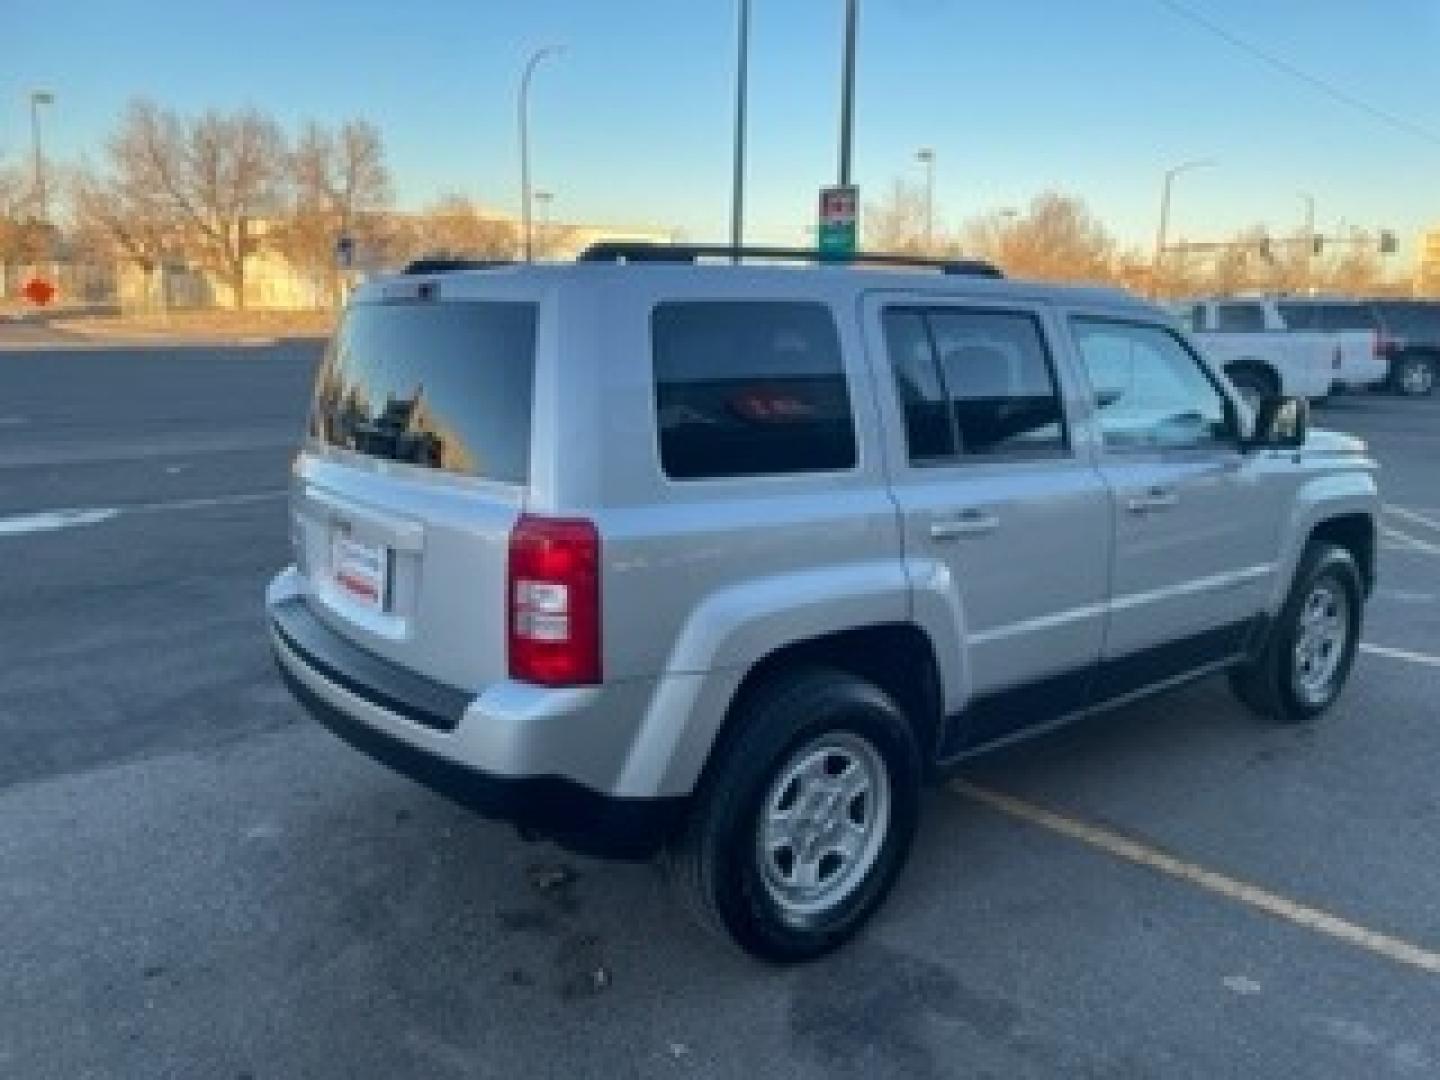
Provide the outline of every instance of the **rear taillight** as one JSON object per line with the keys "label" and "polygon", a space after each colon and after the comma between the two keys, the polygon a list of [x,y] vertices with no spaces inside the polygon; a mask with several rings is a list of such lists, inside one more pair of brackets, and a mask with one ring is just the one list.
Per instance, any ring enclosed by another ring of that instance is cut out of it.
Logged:
{"label": "rear taillight", "polygon": [[600,580],[600,535],[592,522],[579,519],[560,519],[521,515],[510,536],[507,602],[509,675],[514,679],[554,687],[598,684],[601,680]]}

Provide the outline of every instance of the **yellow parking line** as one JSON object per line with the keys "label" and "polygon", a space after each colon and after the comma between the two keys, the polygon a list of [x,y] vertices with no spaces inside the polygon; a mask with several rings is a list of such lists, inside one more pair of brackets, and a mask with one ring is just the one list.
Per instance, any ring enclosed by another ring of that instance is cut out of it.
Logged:
{"label": "yellow parking line", "polygon": [[1361,651],[1371,654],[1406,661],[1423,665],[1440,667],[1440,657],[1406,650],[1366,643],[1361,643],[1359,647]]}
{"label": "yellow parking line", "polygon": [[1295,924],[1366,950],[1376,955],[1434,974],[1440,974],[1440,953],[1359,925],[1275,893],[1184,860],[1101,827],[1056,813],[1006,794],[963,781],[952,781],[949,786],[954,792],[1007,815],[1041,827],[1103,851],[1114,856],[1157,871]]}

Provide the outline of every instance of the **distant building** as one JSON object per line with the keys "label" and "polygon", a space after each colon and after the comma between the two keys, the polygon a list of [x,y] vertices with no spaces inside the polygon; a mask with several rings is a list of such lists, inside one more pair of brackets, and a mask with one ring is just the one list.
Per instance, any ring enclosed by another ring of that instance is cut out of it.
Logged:
{"label": "distant building", "polygon": [[1435,228],[1421,234],[1417,243],[1417,254],[1414,284],[1414,290],[1417,295],[1440,296],[1440,228]]}

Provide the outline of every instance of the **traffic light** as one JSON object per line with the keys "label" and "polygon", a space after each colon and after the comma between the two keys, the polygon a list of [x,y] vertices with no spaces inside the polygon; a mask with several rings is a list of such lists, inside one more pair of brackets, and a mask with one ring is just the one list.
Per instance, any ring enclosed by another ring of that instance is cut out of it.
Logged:
{"label": "traffic light", "polygon": [[1394,232],[1390,230],[1381,230],[1379,236],[1379,252],[1383,255],[1388,255],[1395,254],[1398,250],[1398,240]]}
{"label": "traffic light", "polygon": [[1312,251],[1315,256],[1319,256],[1323,254],[1324,242],[1324,237],[1320,235],[1314,235],[1312,238]]}
{"label": "traffic light", "polygon": [[1269,262],[1273,262],[1274,258],[1271,239],[1268,237],[1262,237],[1258,243],[1258,250],[1262,259]]}

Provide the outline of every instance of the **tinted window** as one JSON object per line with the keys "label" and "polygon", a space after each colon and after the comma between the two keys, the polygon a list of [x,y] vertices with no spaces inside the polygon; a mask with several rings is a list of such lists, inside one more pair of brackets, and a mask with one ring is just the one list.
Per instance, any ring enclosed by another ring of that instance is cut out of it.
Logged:
{"label": "tinted window", "polygon": [[310,433],[326,443],[369,456],[451,472],[516,483],[527,481],[535,346],[535,308],[531,303],[365,303],[351,307],[336,335],[318,374]]}
{"label": "tinted window", "polygon": [[1083,319],[1072,322],[1077,345],[1095,395],[1099,422],[1106,446],[1118,449],[1164,449],[1193,447],[1229,441],[1230,431],[1225,400],[1198,360],[1174,335],[1161,327]]}
{"label": "tinted window", "polygon": [[1287,303],[1282,302],[1277,305],[1277,310],[1285,325],[1286,330],[1293,332],[1306,332],[1315,328],[1315,305],[1309,304]]}
{"label": "tinted window", "polygon": [[905,421],[910,460],[924,463],[956,457],[1050,458],[1066,454],[1062,409],[1040,328],[1033,316],[1025,313],[986,309],[932,308],[928,309],[890,309],[885,316],[887,345]]}
{"label": "tinted window", "polygon": [[817,303],[717,302],[664,303],[656,307],[652,321],[657,418],[662,466],[667,476],[684,479],[843,469],[856,465],[856,440],[836,329],[829,308]]}
{"label": "tinted window", "polygon": [[1262,332],[1265,328],[1264,310],[1259,304],[1227,304],[1217,305],[1217,327],[1220,332]]}
{"label": "tinted window", "polygon": [[1331,303],[1316,305],[1316,320],[1319,330],[1330,332],[1376,330],[1377,324],[1373,312],[1367,305],[1354,303],[1342,304]]}
{"label": "tinted window", "polygon": [[1419,302],[1383,302],[1375,305],[1376,309],[1389,333],[1430,342],[1440,342],[1440,304]]}

